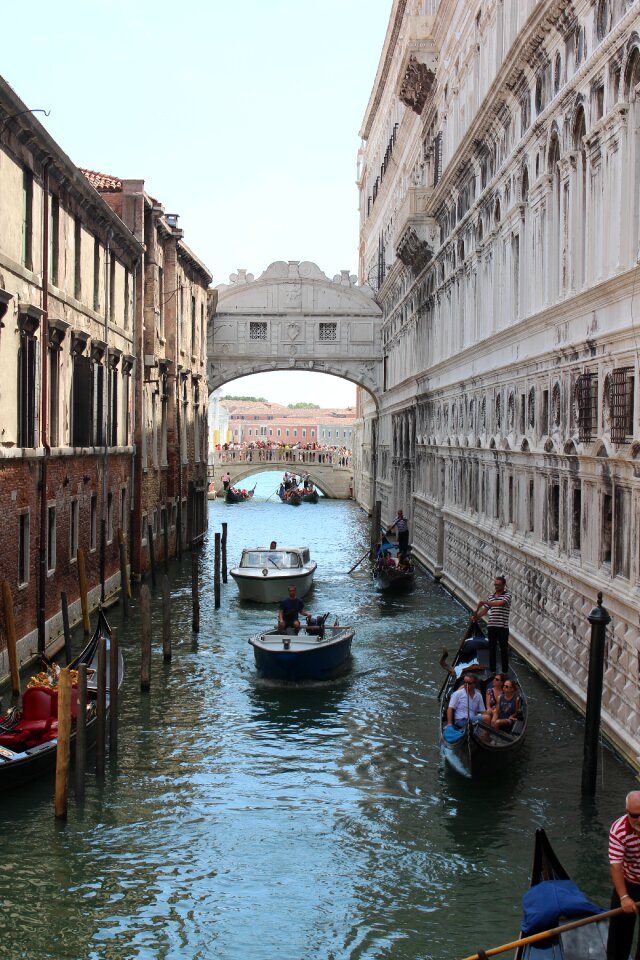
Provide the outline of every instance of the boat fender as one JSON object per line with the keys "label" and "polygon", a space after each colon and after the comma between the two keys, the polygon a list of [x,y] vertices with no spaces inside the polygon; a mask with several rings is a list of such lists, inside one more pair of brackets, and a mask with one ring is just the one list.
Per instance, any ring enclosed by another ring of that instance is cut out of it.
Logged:
{"label": "boat fender", "polygon": [[262,570],[262,574],[264,577],[268,576],[268,570],[267,568],[263,568]]}

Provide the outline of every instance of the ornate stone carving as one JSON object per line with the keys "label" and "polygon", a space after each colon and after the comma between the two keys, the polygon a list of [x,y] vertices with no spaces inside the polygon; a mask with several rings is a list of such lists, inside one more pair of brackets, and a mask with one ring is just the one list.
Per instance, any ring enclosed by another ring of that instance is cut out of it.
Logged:
{"label": "ornate stone carving", "polygon": [[411,268],[415,273],[419,273],[427,264],[431,260],[432,253],[426,242],[420,239],[412,227],[408,227],[401,237],[396,248],[396,253],[398,257],[404,265]]}
{"label": "ornate stone carving", "polygon": [[399,95],[401,100],[417,114],[421,114],[434,83],[435,74],[426,64],[418,62],[416,55],[411,55],[406,68]]}

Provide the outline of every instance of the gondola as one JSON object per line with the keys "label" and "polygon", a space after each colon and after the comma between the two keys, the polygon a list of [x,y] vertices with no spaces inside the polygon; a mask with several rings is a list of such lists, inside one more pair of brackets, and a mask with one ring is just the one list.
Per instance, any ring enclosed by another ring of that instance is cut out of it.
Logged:
{"label": "gondola", "polygon": [[283,633],[277,628],[250,638],[248,642],[253,648],[257,670],[264,678],[281,681],[319,681],[332,679],[344,673],[349,665],[354,629],[337,625],[326,626],[327,614],[319,618],[311,618],[306,627],[302,627],[299,634]]}
{"label": "gondola", "polygon": [[302,502],[302,498],[299,492],[295,489],[285,490],[282,487],[279,491],[279,496],[282,502],[294,506],[299,506]]}
{"label": "gondola", "polygon": [[446,650],[440,664],[448,673],[443,687],[440,720],[440,735],[441,751],[446,761],[452,768],[465,777],[476,778],[506,771],[524,744],[527,726],[527,702],[525,693],[513,669],[509,668],[508,675],[515,684],[517,693],[521,701],[521,710],[512,730],[496,729],[481,720],[460,729],[448,725],[447,711],[451,694],[463,684],[463,674],[468,671],[473,673],[476,678],[476,686],[484,702],[487,689],[491,682],[492,675],[489,669],[489,658],[488,643],[475,624],[471,624],[451,666],[446,665]]}
{"label": "gondola", "polygon": [[225,502],[229,504],[240,503],[248,500],[253,497],[256,486],[250,490],[239,490],[229,487],[225,492]]}
{"label": "gondola", "polygon": [[308,503],[317,504],[319,501],[319,496],[316,490],[315,489],[311,490],[304,490],[301,494],[301,499],[303,503]]}
{"label": "gondola", "polygon": [[385,543],[379,548],[377,557],[374,563],[373,573],[375,586],[378,591],[393,593],[401,592],[411,588],[415,582],[415,569],[410,565],[408,569],[403,569],[398,566],[399,551],[396,544]]}
{"label": "gondola", "polygon": [[[517,951],[515,960],[605,960],[608,928],[608,921],[604,920],[570,930],[557,936],[519,947]],[[557,880],[570,880],[569,876],[556,855],[543,829],[538,829],[536,833],[530,888],[534,888],[542,882]],[[576,915],[571,915],[558,922],[571,921]],[[555,926],[553,920],[550,925]]]}
{"label": "gondola", "polygon": [[[16,708],[0,718],[0,792],[12,788],[55,770],[57,747],[57,706],[58,694],[55,686],[43,684],[27,687],[23,695],[21,708]],[[103,611],[99,609],[96,628],[89,642],[69,667],[75,671],[82,662],[87,665],[87,715],[86,736],[88,749],[95,744],[98,648],[100,637],[106,637],[108,650],[111,631]],[[123,657],[119,651],[118,684],[120,688],[124,675]],[[72,687],[72,721],[76,718],[77,690]],[[72,756],[75,750],[76,723],[72,722],[71,743]],[[109,703],[109,656],[107,652],[107,712]]]}

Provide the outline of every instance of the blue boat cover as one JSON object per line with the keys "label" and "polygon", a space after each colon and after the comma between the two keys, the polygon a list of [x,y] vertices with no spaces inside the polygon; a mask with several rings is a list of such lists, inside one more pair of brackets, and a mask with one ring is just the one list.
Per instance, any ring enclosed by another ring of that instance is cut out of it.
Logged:
{"label": "blue boat cover", "polygon": [[454,744],[460,741],[465,736],[466,728],[459,729],[452,725],[447,725],[443,730],[443,738],[447,743]]}
{"label": "blue boat cover", "polygon": [[523,915],[521,926],[522,935],[526,936],[558,926],[561,917],[569,920],[585,916],[602,913],[604,909],[590,901],[572,880],[549,880],[535,884],[522,897]]}

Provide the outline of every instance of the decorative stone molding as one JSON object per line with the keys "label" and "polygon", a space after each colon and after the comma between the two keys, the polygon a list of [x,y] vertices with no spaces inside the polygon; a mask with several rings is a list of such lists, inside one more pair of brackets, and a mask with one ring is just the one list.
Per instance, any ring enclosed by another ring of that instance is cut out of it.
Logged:
{"label": "decorative stone molding", "polygon": [[412,227],[408,227],[398,242],[396,249],[396,254],[404,265],[411,268],[415,273],[419,273],[427,264],[431,258],[432,252],[425,241],[421,240]]}
{"label": "decorative stone molding", "polygon": [[19,302],[18,307],[18,321],[20,330],[28,335],[33,335],[38,328],[42,317],[44,314],[44,310],[28,302]]}
{"label": "decorative stone molding", "polygon": [[114,369],[116,368],[123,354],[122,350],[113,346],[108,349],[108,363],[111,368]]}
{"label": "decorative stone molding", "polygon": [[397,92],[398,98],[417,114],[421,114],[435,86],[435,73],[438,60],[438,55],[433,38],[433,16],[415,16],[409,18],[407,44],[399,72],[399,81]]}
{"label": "decorative stone molding", "polygon": [[85,349],[86,349],[89,338],[88,332],[79,330],[71,330],[71,353],[75,356],[79,356],[83,354]]}
{"label": "decorative stone molding", "polygon": [[434,84],[436,74],[424,63],[420,63],[415,56],[411,55],[408,62],[399,92],[399,96],[403,103],[419,115],[421,114]]}
{"label": "decorative stone molding", "polygon": [[95,339],[91,339],[90,356],[92,361],[97,362],[102,362],[107,348],[106,342]]}
{"label": "decorative stone molding", "polygon": [[68,322],[61,319],[48,317],[48,333],[49,347],[56,350],[60,349],[66,333],[70,326]]}
{"label": "decorative stone molding", "polygon": [[4,325],[3,319],[6,314],[8,310],[8,306],[11,299],[13,299],[13,295],[4,289],[0,288],[0,328],[5,326]]}

